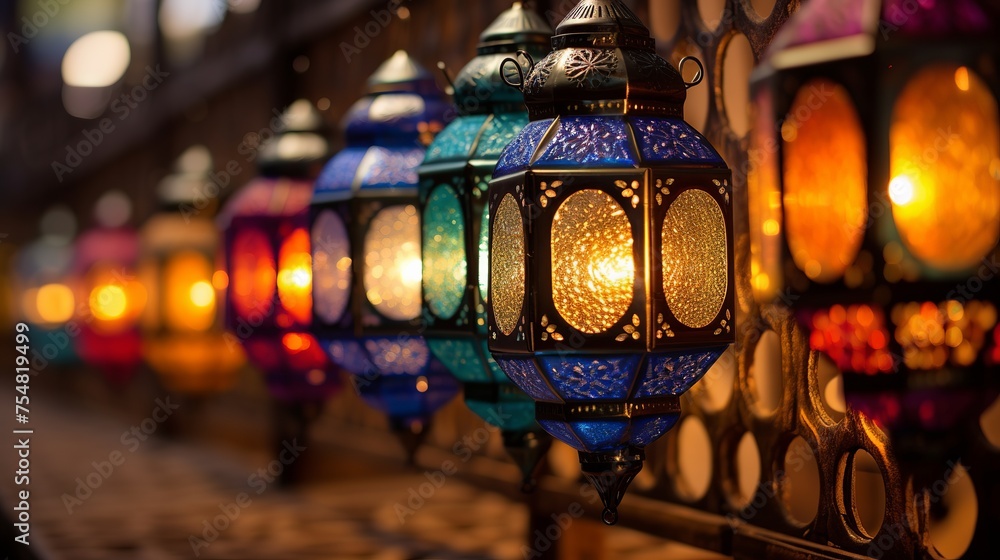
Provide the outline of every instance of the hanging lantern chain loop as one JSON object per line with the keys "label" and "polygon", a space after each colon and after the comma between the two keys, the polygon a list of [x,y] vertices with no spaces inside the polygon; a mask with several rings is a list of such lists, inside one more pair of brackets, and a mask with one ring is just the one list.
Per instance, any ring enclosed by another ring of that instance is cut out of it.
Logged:
{"label": "hanging lantern chain loop", "polygon": [[691,82],[685,82],[685,88],[689,89],[699,84],[703,81],[705,73],[703,64],[700,59],[694,56],[686,56],[681,59],[678,65],[678,69],[683,76],[683,68],[685,64],[690,61],[696,64],[698,68],[698,70]]}
{"label": "hanging lantern chain loop", "polygon": [[[516,89],[523,91],[525,80],[525,76],[531,72],[535,66],[535,61],[529,53],[523,50],[518,50],[515,57],[508,57],[503,60],[500,67],[500,75],[505,84]],[[508,75],[507,68],[508,63],[512,63],[519,79],[516,83],[512,81]],[[520,60],[522,57],[527,60],[524,63]]]}

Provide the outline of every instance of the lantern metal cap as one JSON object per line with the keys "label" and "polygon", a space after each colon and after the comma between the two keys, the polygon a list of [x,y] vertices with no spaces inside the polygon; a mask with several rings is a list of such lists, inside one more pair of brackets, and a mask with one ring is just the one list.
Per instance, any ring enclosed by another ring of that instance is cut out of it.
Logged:
{"label": "lantern metal cap", "polygon": [[500,51],[505,52],[513,52],[517,50],[526,50],[533,46],[547,52],[553,31],[543,17],[533,10],[524,7],[521,2],[514,2],[512,7],[502,13],[480,36],[480,43],[477,49],[478,54],[482,55]]}
{"label": "lantern metal cap", "polygon": [[192,202],[199,196],[206,196],[204,191],[210,180],[210,175],[213,170],[213,162],[211,154],[207,147],[200,145],[194,145],[185,150],[175,161],[173,172],[161,180],[157,188],[157,195],[161,207],[171,209],[179,205]]}
{"label": "lantern metal cap", "polygon": [[438,94],[439,89],[431,73],[414,59],[404,50],[398,50],[377,68],[367,81],[369,94],[390,93],[415,93],[423,95]]}
{"label": "lantern metal cap", "polygon": [[309,100],[301,99],[291,104],[277,119],[277,126],[272,125],[276,136],[260,146],[259,169],[262,175],[274,177],[282,176],[286,177],[310,179],[317,175],[320,167],[329,156],[329,145],[326,139],[327,127],[316,109]]}
{"label": "lantern metal cap", "polygon": [[[523,91],[531,120],[573,115],[631,115],[682,118],[687,88],[699,83],[703,72],[692,83],[685,83],[679,71],[656,53],[655,42],[648,29],[621,0],[583,0],[566,17],[558,27],[552,41],[553,52],[536,63],[525,56],[506,59],[500,66],[505,82]],[[527,69],[521,64],[524,58],[528,58]]]}
{"label": "lantern metal cap", "polygon": [[520,53],[526,53],[526,58],[541,58],[550,51],[549,44],[553,29],[533,10],[523,7],[520,2],[515,2],[513,6],[498,17],[481,35],[477,55],[459,72],[454,81],[454,101],[460,116],[481,115],[502,112],[524,112],[524,99],[520,92],[505,86],[497,66],[507,57],[516,56]]}

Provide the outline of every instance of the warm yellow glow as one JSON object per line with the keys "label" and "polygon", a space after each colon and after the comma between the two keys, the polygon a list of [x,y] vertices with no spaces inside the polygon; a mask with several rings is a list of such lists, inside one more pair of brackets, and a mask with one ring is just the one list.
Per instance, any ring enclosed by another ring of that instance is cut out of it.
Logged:
{"label": "warm yellow glow", "polygon": [[572,194],[561,205],[553,217],[551,244],[552,297],[557,311],[571,326],[585,333],[599,333],[608,329],[620,320],[632,303],[635,272],[632,229],[624,210],[614,198],[601,190],[587,189]]}
{"label": "warm yellow glow", "polygon": [[493,312],[498,327],[508,337],[514,330],[521,317],[525,294],[525,242],[522,218],[518,204],[512,195],[507,193],[501,201],[496,211],[491,241],[493,249],[490,254],[490,285],[492,292]]}
{"label": "warm yellow glow", "polygon": [[[820,79],[804,84],[796,96],[784,125],[796,128],[794,134],[784,134],[785,231],[789,248],[796,265],[812,280],[818,282],[831,282],[841,278],[854,261],[862,244],[867,218],[867,172],[865,136],[848,92],[839,84]],[[825,92],[826,101],[817,103],[817,92]]]}
{"label": "warm yellow glow", "polygon": [[211,262],[207,256],[196,251],[184,251],[173,256],[166,262],[163,272],[163,301],[159,303],[164,319],[166,328],[172,330],[201,332],[209,329],[215,321],[215,291],[209,280],[213,274]]}
{"label": "warm yellow glow", "polygon": [[42,321],[49,323],[63,323],[72,318],[75,306],[75,301],[72,290],[67,286],[60,284],[47,284],[37,290],[35,297],[36,310]]}
{"label": "warm yellow glow", "polygon": [[89,305],[92,313],[97,319],[106,320],[115,320],[123,317],[127,309],[127,298],[125,290],[121,286],[115,285],[99,285],[92,290],[90,296]]}
{"label": "warm yellow glow", "polygon": [[904,206],[911,203],[915,197],[915,186],[912,179],[906,175],[900,175],[891,180],[889,186],[889,195],[892,202],[898,206]]}
{"label": "warm yellow glow", "polygon": [[189,291],[189,296],[193,304],[197,307],[208,307],[214,304],[215,295],[213,285],[206,281],[199,281],[192,285]]}
{"label": "warm yellow glow", "polygon": [[934,66],[923,70],[912,78],[900,95],[894,109],[890,131],[890,172],[889,197],[892,202],[892,215],[904,246],[915,257],[925,264],[942,271],[957,272],[975,265],[995,247],[1000,236],[1000,176],[993,171],[1000,149],[1000,113],[990,88],[971,70],[951,66]]}
{"label": "warm yellow glow", "polygon": [[966,92],[970,90],[970,76],[968,68],[963,66],[958,68],[955,72],[955,83],[959,90]]}
{"label": "warm yellow glow", "polygon": [[419,393],[424,393],[429,389],[429,384],[427,378],[423,376],[419,376],[416,383],[416,388]]}
{"label": "warm yellow glow", "polygon": [[295,320],[301,323],[308,323],[311,317],[312,299],[312,261],[310,240],[308,232],[304,229],[298,229],[285,239],[279,253],[279,268],[277,276],[277,291],[282,304]]}
{"label": "warm yellow glow", "polygon": [[704,190],[691,189],[678,196],[667,212],[662,227],[662,244],[663,290],[670,310],[681,323],[692,328],[703,328],[712,323],[720,312],[727,296],[729,283],[727,235],[725,217],[717,201]]}
{"label": "warm yellow glow", "polygon": [[780,268],[782,250],[780,236],[782,230],[781,195],[779,188],[778,154],[779,142],[775,129],[772,93],[767,89],[761,89],[754,98],[754,125],[749,136],[747,187],[749,201],[751,273],[753,294],[759,302],[769,302],[780,289]]}
{"label": "warm yellow glow", "polygon": [[414,205],[398,205],[381,209],[372,220],[365,237],[364,250],[365,259],[363,277],[364,286],[369,301],[379,313],[391,319],[405,321],[414,319],[420,314],[422,289],[421,230],[419,215]]}

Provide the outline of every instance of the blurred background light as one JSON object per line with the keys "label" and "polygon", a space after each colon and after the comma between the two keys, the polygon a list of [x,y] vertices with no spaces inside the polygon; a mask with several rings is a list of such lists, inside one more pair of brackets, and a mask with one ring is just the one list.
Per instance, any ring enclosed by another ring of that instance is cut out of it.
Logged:
{"label": "blurred background light", "polygon": [[111,86],[121,79],[128,67],[131,59],[131,53],[129,43],[125,35],[117,31],[106,30],[88,33],[79,38],[67,49],[62,62],[62,76],[66,85],[81,87],[102,87]]}

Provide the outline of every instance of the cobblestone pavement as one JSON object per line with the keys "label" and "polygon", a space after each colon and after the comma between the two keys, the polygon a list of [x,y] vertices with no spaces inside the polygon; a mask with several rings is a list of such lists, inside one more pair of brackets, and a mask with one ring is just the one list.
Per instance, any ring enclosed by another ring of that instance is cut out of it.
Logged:
{"label": "cobblestone pavement", "polygon": [[[93,412],[34,406],[31,451],[31,546],[41,558],[83,560],[153,560],[196,557],[211,559],[431,559],[523,559],[528,517],[524,505],[451,479],[401,524],[394,504],[405,503],[410,491],[428,480],[423,475],[404,473],[310,483],[289,491],[268,480],[267,469],[284,468],[273,457],[151,437],[142,442],[135,436],[122,437],[131,426]],[[608,541],[608,558],[662,558],[667,551],[672,558],[717,558],[710,554],[681,549],[639,533],[617,529]],[[12,477],[5,477],[3,499],[6,516],[11,514]],[[1,464],[13,465],[10,452]]]}

